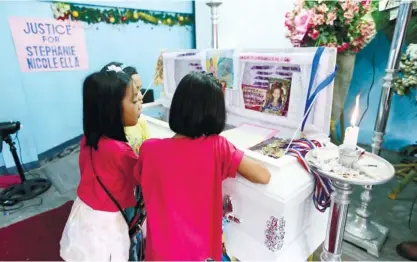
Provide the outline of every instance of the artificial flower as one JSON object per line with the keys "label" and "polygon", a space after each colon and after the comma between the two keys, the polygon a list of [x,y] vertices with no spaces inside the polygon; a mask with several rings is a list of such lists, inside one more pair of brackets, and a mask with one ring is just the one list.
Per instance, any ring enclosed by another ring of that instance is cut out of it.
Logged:
{"label": "artificial flower", "polygon": [[357,38],[355,39],[351,42],[352,46],[356,47],[360,47],[364,43],[363,38]]}
{"label": "artificial flower", "polygon": [[317,26],[324,24],[325,20],[325,18],[323,14],[315,14],[313,17],[313,23],[316,27]]}
{"label": "artificial flower", "polygon": [[406,55],[409,57],[410,61],[417,61],[417,44],[409,44],[408,49],[407,47]]}
{"label": "artificial flower", "polygon": [[70,9],[70,5],[63,3],[57,3],[52,5],[51,4],[51,8],[53,12],[55,18],[58,19],[62,18],[66,16]]}
{"label": "artificial flower", "polygon": [[366,12],[370,12],[369,11],[371,7],[371,0],[366,0],[361,2],[362,4],[362,6]]}
{"label": "artificial flower", "polygon": [[333,25],[335,20],[336,20],[337,16],[336,11],[335,11],[328,13],[326,21],[327,26],[328,25]]}
{"label": "artificial flower", "polygon": [[351,11],[346,11],[343,16],[348,20],[351,21],[354,17],[354,13]]}
{"label": "artificial flower", "polygon": [[291,12],[287,12],[285,16],[287,19],[294,19],[295,14],[294,13],[292,10]]}
{"label": "artificial flower", "polygon": [[370,39],[373,38],[376,33],[375,26],[375,24],[371,22],[368,22],[364,21],[360,23],[359,24],[358,26],[360,34],[366,38],[366,39]]}
{"label": "artificial flower", "polygon": [[349,48],[349,44],[348,43],[344,43],[342,44],[337,47],[338,51],[338,52],[342,52]]}
{"label": "artificial flower", "polygon": [[309,36],[314,40],[315,40],[319,37],[320,33],[320,32],[314,29],[315,30],[311,30],[309,33]]}
{"label": "artificial flower", "polygon": [[294,18],[294,22],[296,29],[296,31],[300,34],[305,34],[311,26],[311,22],[313,17],[313,13],[310,9],[310,11],[303,10]]}
{"label": "artificial flower", "polygon": [[341,6],[344,11],[346,11],[349,7],[349,3],[346,1],[342,3]]}
{"label": "artificial flower", "polygon": [[399,68],[400,69],[394,82],[395,91],[401,96],[407,94],[411,91],[411,88],[417,88],[417,44],[409,44],[405,53],[401,57]]}
{"label": "artificial flower", "polygon": [[285,23],[285,26],[289,29],[293,28],[292,27],[292,21],[288,19],[286,19],[284,25]]}
{"label": "artificial flower", "polygon": [[327,13],[329,9],[328,8],[326,4],[324,3],[320,5],[315,9],[319,12],[322,13]]}
{"label": "artificial flower", "polygon": [[371,0],[365,0],[361,1],[361,2],[364,7],[369,6],[370,6]]}
{"label": "artificial flower", "polygon": [[354,2],[347,0],[342,2],[341,6],[344,11],[351,12],[355,13],[359,11],[359,4],[358,2]]}

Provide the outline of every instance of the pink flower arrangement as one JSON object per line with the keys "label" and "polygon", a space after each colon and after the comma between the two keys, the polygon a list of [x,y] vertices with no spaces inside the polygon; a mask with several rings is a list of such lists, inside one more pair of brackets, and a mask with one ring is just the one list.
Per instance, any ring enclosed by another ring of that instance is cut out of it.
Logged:
{"label": "pink flower arrangement", "polygon": [[328,1],[318,0],[314,1],[310,0],[303,0],[291,11],[286,14],[285,26],[289,29],[285,36],[289,38],[294,46],[325,46],[338,48],[338,52],[358,52],[362,49],[372,40],[376,33],[375,28],[375,24],[370,15],[372,11],[371,1],[367,0],[363,1],[359,0],[338,0]]}

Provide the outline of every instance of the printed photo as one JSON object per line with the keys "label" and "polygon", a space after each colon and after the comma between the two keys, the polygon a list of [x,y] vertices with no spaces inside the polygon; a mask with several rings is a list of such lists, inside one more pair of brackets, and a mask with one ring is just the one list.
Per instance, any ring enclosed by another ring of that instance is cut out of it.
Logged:
{"label": "printed photo", "polygon": [[233,59],[228,57],[220,57],[218,61],[217,73],[217,77],[222,81],[226,82],[226,88],[233,88]]}
{"label": "printed photo", "polygon": [[265,101],[260,111],[275,115],[282,116],[287,116],[289,100],[290,94],[291,80],[285,79],[271,79],[269,84],[269,88],[267,92],[266,91],[266,96]]}
{"label": "printed photo", "polygon": [[230,50],[218,50],[214,51],[208,51],[206,59],[206,70],[211,73],[218,78],[221,83],[226,83],[225,88],[233,88],[233,52]]}
{"label": "printed photo", "polygon": [[208,65],[207,63],[207,72],[211,73],[215,76],[217,77],[217,60],[218,58],[213,56],[213,57],[208,58],[207,61]]}
{"label": "printed photo", "polygon": [[292,78],[294,73],[299,74],[300,70],[300,66],[253,62],[246,62],[244,66],[244,70],[241,82],[244,104],[246,109],[252,110],[268,114],[279,116],[287,116],[289,106]]}
{"label": "printed photo", "polygon": [[251,85],[242,85],[242,89],[244,101],[245,108],[251,110],[258,111],[262,111],[262,109],[265,103],[267,91],[264,87],[260,87]]}

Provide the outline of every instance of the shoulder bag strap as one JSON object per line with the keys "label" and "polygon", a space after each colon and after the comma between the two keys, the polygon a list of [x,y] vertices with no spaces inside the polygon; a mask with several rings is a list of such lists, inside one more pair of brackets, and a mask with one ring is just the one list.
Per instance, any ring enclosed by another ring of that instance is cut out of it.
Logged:
{"label": "shoulder bag strap", "polygon": [[92,151],[94,149],[90,148],[90,158],[94,174],[98,182],[109,197],[119,210],[121,213],[129,228],[130,226],[130,222],[125,213],[117,201],[109,191],[104,185],[101,180],[97,175],[94,164],[93,160]]}

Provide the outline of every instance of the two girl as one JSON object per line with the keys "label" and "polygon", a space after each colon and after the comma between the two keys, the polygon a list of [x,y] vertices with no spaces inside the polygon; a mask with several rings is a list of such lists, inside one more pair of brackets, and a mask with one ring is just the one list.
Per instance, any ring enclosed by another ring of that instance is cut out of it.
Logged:
{"label": "two girl", "polygon": [[269,183],[270,173],[260,164],[244,156],[243,152],[236,148],[224,138],[218,135],[224,130],[226,116],[224,98],[220,83],[213,77],[203,73],[191,73],[181,81],[174,95],[170,111],[169,126],[176,134],[173,138],[145,140],[140,149],[139,160],[127,141],[123,127],[136,126],[139,113],[139,106],[134,94],[133,81],[123,72],[106,71],[92,74],[85,80],[83,99],[84,136],[81,143],[80,160],[81,181],[77,192],[78,196],[74,204],[61,241],[61,256],[66,260],[128,260],[129,239],[127,226],[122,214],[107,192],[111,193],[123,209],[135,206],[133,187],[137,184],[141,185],[147,211],[147,223],[146,260],[205,260],[209,258],[220,261],[222,253],[222,199],[221,184],[224,179],[235,176],[237,172],[254,183]]}

